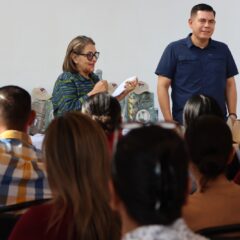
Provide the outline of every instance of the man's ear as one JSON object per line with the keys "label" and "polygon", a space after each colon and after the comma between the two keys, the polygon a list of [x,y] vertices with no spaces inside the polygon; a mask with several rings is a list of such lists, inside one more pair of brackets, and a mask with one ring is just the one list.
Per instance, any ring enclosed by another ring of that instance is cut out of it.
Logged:
{"label": "man's ear", "polygon": [[30,110],[32,111],[30,112],[27,124],[27,126],[31,126],[33,123],[36,117],[36,112],[34,110]]}
{"label": "man's ear", "polygon": [[192,23],[192,19],[190,17],[188,20],[188,24],[191,29]]}
{"label": "man's ear", "polygon": [[111,208],[113,209],[111,210],[117,211],[119,209],[119,205],[121,201],[120,200],[115,190],[114,185],[112,180],[109,180],[108,184],[110,197],[110,203],[109,203]]}

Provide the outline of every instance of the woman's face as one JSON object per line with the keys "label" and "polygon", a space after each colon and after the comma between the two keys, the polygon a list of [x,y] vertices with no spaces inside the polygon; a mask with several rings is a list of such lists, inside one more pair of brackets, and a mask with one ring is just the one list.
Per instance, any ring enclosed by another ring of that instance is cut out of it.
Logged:
{"label": "woman's face", "polygon": [[[97,62],[97,58],[94,55],[93,58],[91,60],[85,55],[80,55],[74,54],[73,56],[73,60],[76,65],[77,68],[79,73],[84,76],[87,77],[88,77],[88,75],[94,71],[96,60]],[[86,54],[90,53],[95,54],[96,52],[96,50],[95,45],[89,44],[85,46],[85,47],[81,53],[82,54]]]}

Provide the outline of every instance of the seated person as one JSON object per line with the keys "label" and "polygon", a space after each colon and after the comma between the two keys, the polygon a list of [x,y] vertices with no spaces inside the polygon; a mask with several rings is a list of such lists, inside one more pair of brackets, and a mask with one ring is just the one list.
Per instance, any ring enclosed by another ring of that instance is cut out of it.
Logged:
{"label": "seated person", "polygon": [[215,99],[209,96],[207,96],[202,94],[200,95],[196,95],[191,97],[186,103],[184,107],[183,114],[183,122],[185,129],[198,117],[202,115],[214,115],[224,119],[224,116],[220,107]]}
{"label": "seated person", "polygon": [[[105,132],[107,136],[110,148],[112,151],[114,134],[120,127],[121,123],[121,107],[117,99],[111,96],[107,93],[99,93],[90,97],[83,103],[82,110],[83,113],[87,114],[93,119],[98,122]],[[119,135],[120,138],[121,134],[119,131],[120,137]]]}
{"label": "seated person", "polygon": [[35,116],[35,112],[31,110],[31,96],[27,91],[17,86],[5,86],[0,88],[0,206],[10,205],[27,201],[47,198],[51,198],[51,192],[49,188],[44,164],[41,160],[41,152],[33,146],[30,137],[27,133],[30,126],[34,120]]}
{"label": "seated person", "polygon": [[[202,95],[196,95],[190,98],[186,103],[184,107],[183,114],[183,121],[185,129],[200,116],[205,115],[213,115],[225,120],[224,116],[220,107],[215,99],[209,96],[204,95],[200,94]],[[240,167],[239,161],[237,156],[235,153],[234,157],[231,162],[228,163],[228,166],[226,171],[226,175],[229,180],[232,180],[237,173],[239,171]]]}
{"label": "seated person", "polygon": [[15,227],[9,239],[12,240],[33,240],[51,239],[66,240],[70,239],[103,240],[119,240],[120,236],[119,222],[117,220],[109,205],[109,197],[108,186],[110,175],[110,161],[107,146],[107,142],[105,134],[98,124],[87,116],[79,112],[69,112],[60,117],[54,119],[47,128],[43,144],[44,158],[46,161],[49,183],[54,194],[52,201],[32,208],[22,216]]}
{"label": "seated person", "polygon": [[181,216],[182,208],[186,201],[186,195],[188,187],[188,165],[189,157],[183,140],[174,130],[166,129],[159,126],[148,126],[131,130],[119,140],[113,160],[112,172],[113,184],[110,184],[112,195],[111,205],[113,209],[118,211],[122,220],[122,230],[123,240],[147,239],[150,240],[189,240],[203,240],[205,238],[195,234],[188,228]]}
{"label": "seated person", "polygon": [[187,204],[184,208],[183,215],[190,228],[195,231],[205,228],[231,224],[240,223],[240,186],[239,186],[233,182],[228,181],[225,175],[225,171],[228,163],[232,160],[234,152],[232,144],[232,135],[230,130],[225,121],[215,116],[201,116],[192,123],[186,130],[185,137],[190,150],[191,160],[190,169],[196,180],[197,186],[196,192],[189,196]]}

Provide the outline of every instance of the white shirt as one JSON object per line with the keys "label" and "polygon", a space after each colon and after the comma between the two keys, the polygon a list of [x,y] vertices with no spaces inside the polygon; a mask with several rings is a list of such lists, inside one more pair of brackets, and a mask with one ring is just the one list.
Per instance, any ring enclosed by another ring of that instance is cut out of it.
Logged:
{"label": "white shirt", "polygon": [[206,240],[206,238],[197,234],[196,234],[190,230],[186,224],[183,219],[178,219],[171,225],[163,226],[165,225],[155,225],[143,226],[136,229],[126,234],[122,239],[123,240]]}

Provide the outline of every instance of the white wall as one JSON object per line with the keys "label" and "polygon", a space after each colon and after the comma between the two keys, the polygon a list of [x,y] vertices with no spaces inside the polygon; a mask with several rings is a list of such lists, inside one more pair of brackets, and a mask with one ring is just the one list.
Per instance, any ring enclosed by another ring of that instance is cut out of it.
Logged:
{"label": "white wall", "polygon": [[[184,0],[179,1],[173,0],[123,0],[119,1],[109,0],[91,0],[87,1],[77,0],[43,0],[39,1],[33,0],[11,0],[5,1],[1,0],[0,15],[0,28],[1,34],[0,43],[0,86],[11,84],[22,86],[30,92],[35,87],[44,87],[51,93],[55,80],[60,73],[67,45],[73,37],[84,34],[91,37],[95,40],[97,49],[102,53],[96,67],[102,69],[104,79],[119,83],[124,79],[133,75],[137,75],[139,79],[148,82],[152,91],[156,92],[156,77],[154,72],[160,57],[165,47],[170,42],[185,37],[190,32],[187,23],[192,6],[202,1]],[[213,38],[228,43],[240,71],[240,56],[239,47],[240,33],[238,23],[240,0],[218,1],[210,0],[204,2],[213,6],[217,13],[216,17],[217,23]],[[238,105],[238,114],[240,114],[240,99]],[[239,89],[239,77],[237,76],[237,81]]]}

